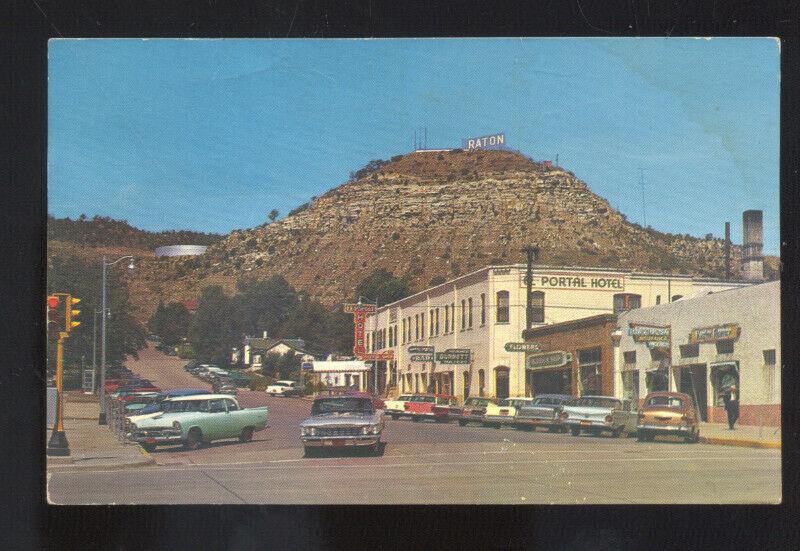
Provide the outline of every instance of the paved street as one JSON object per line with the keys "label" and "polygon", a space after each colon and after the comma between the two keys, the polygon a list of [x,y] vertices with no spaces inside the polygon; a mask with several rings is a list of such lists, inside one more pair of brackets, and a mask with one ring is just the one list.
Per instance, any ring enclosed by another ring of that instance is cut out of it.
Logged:
{"label": "paved street", "polygon": [[[50,500],[55,503],[395,503],[523,503],[778,503],[781,495],[780,450],[758,449],[661,441],[640,444],[634,438],[622,439],[501,429],[388,419],[383,438],[386,444],[382,457],[366,457],[354,454],[303,459],[297,426],[310,409],[310,401],[297,398],[268,398],[261,392],[242,391],[240,400],[245,406],[269,405],[269,426],[248,443],[233,441],[218,442],[192,453],[179,447],[158,448],[153,454],[157,465],[123,470],[99,469],[49,473]],[[184,362],[147,349],[128,366],[165,387],[205,385],[180,369]]]}

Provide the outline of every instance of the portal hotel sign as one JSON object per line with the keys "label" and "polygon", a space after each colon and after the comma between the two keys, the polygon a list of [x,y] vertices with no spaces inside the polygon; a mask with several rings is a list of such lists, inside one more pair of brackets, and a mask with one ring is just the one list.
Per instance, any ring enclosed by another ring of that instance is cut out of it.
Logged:
{"label": "portal hotel sign", "polygon": [[[535,275],[532,287],[536,289],[554,289],[575,290],[608,291],[619,292],[624,291],[625,285],[625,280],[624,276],[601,274],[587,274],[573,273],[569,274],[547,275],[548,274],[539,275]],[[525,286],[523,281],[522,285]]]}

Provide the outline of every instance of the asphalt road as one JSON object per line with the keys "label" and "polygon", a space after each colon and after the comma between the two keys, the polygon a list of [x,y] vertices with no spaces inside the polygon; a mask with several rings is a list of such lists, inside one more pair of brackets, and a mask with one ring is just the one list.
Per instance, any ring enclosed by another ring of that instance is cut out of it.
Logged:
{"label": "asphalt road", "polygon": [[[781,498],[780,451],[662,441],[641,444],[635,440],[501,429],[387,419],[383,438],[385,446],[381,457],[365,457],[355,453],[303,459],[297,426],[310,410],[310,402],[297,398],[268,398],[262,393],[243,391],[239,399],[245,406],[268,405],[270,425],[250,442],[222,441],[191,453],[179,447],[159,448],[153,455],[156,466],[117,471],[103,470],[49,473],[49,497],[53,503],[152,503],[361,504],[396,503],[421,504],[496,504],[725,503],[779,503]],[[206,386],[182,370],[183,361],[146,350],[128,367],[166,387]]]}

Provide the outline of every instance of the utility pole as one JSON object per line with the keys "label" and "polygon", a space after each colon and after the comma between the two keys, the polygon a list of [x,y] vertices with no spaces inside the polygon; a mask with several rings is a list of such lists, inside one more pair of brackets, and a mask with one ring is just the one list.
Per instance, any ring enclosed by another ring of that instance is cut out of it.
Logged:
{"label": "utility pole", "polygon": [[532,271],[535,260],[539,250],[538,248],[531,245],[528,245],[521,250],[526,254],[527,266],[525,279],[527,295],[526,296],[526,330],[531,327],[532,314],[531,299],[533,276]]}

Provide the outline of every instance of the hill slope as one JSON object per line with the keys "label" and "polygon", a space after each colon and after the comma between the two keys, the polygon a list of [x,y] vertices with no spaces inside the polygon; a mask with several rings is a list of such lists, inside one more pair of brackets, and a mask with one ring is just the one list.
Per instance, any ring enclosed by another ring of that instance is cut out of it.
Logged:
{"label": "hill slope", "polygon": [[[291,284],[330,304],[349,298],[356,284],[375,268],[383,267],[397,275],[407,275],[416,289],[425,288],[434,277],[453,277],[493,263],[515,263],[524,260],[520,249],[530,242],[540,247],[539,263],[553,265],[594,266],[710,276],[723,276],[723,241],[660,233],[631,223],[568,171],[535,162],[518,153],[507,151],[457,151],[440,153],[419,152],[393,158],[391,162],[374,162],[355,174],[353,180],[330,191],[278,222],[234,233],[212,245],[202,257],[147,260],[133,283],[143,291],[164,293],[166,300],[194,297],[204,285],[219,284],[232,291],[239,276],[263,277],[282,273]],[[738,276],[740,249],[734,245],[731,256],[734,277]]]}

